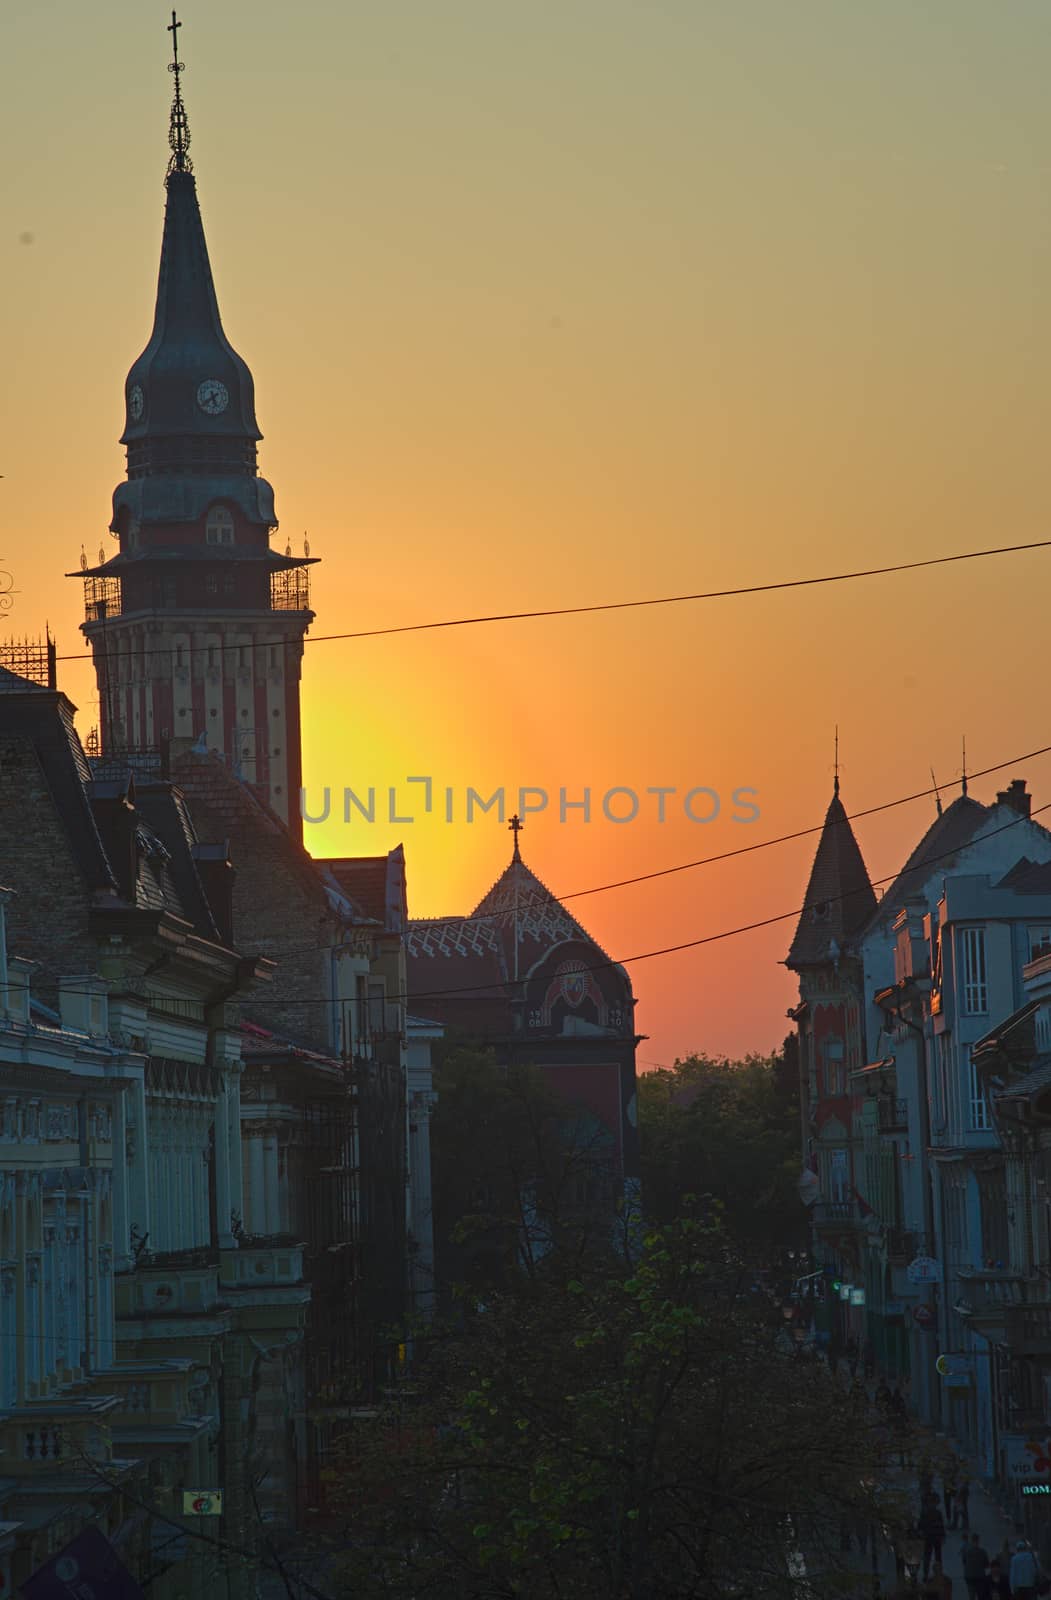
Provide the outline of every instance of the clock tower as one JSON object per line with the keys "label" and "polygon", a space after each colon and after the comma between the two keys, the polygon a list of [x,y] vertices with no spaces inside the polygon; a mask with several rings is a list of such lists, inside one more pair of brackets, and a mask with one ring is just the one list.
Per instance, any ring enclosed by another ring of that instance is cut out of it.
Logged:
{"label": "clock tower", "polygon": [[298,839],[302,833],[299,798],[302,780],[299,687],[304,636],[314,616],[309,605],[309,556],[270,548],[277,526],[273,489],[258,472],[253,376],[222,328],[189,153],[190,140],[175,49],[167,193],[154,325],[149,341],[129,372],[125,383],[127,475],[114,492],[111,528],[119,552],[91,567],[82,555],[85,609],[83,630],[92,647],[100,698],[102,755],[162,754],[174,741],[188,741],[217,752],[255,789]]}

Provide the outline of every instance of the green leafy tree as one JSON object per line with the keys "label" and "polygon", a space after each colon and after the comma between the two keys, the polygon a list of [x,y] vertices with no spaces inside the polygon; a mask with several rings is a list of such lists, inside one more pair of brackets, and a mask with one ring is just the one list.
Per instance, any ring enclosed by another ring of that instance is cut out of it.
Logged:
{"label": "green leafy tree", "polygon": [[794,1039],[788,1039],[781,1053],[770,1057],[751,1055],[738,1062],[694,1055],[639,1078],[639,1099],[643,1205],[653,1219],[664,1224],[683,1214],[689,1196],[710,1195],[720,1203],[728,1232],[753,1253],[774,1253],[804,1243],[806,1222],[797,1187],[800,1165],[798,1076]]}
{"label": "green leafy tree", "polygon": [[347,1443],[345,1593],[350,1594],[550,1600],[583,1597],[780,1600],[800,1593],[792,1563],[804,1554],[814,1595],[850,1594],[858,1579],[840,1545],[844,1524],[871,1523],[878,1513],[868,1486],[882,1475],[878,1449],[861,1399],[844,1394],[823,1364],[786,1349],[714,1215],[652,1230],[635,1260],[593,1257],[571,1269],[556,1250],[533,1273],[519,1273],[432,1346],[429,1368],[417,1385],[427,1404],[399,1409]]}

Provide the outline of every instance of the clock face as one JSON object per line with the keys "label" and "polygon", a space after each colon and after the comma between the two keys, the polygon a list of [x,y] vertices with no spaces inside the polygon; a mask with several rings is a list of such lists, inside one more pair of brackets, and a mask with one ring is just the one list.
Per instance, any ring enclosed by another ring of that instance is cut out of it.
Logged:
{"label": "clock face", "polygon": [[226,409],[229,403],[229,396],[227,388],[221,381],[213,379],[206,379],[198,387],[196,397],[198,406],[208,415],[219,415]]}
{"label": "clock face", "polygon": [[144,394],[142,388],[137,384],[131,388],[128,397],[128,407],[129,415],[132,421],[138,421],[142,417],[144,410]]}

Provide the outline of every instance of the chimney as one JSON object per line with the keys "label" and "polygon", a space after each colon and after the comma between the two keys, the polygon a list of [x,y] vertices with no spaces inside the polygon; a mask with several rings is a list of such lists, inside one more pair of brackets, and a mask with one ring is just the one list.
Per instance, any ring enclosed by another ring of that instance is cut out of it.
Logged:
{"label": "chimney", "polygon": [[1022,778],[1017,778],[1012,780],[1006,789],[997,793],[996,800],[997,804],[1008,806],[1021,816],[1027,818],[1031,815],[1031,797],[1026,790],[1026,781]]}

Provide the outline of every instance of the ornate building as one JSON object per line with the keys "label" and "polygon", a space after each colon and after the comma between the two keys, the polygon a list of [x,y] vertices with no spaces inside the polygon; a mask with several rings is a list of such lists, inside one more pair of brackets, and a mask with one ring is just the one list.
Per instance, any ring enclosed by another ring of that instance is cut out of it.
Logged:
{"label": "ornate building", "polygon": [[103,753],[162,751],[172,740],[188,740],[222,752],[294,833],[299,833],[301,780],[299,685],[303,638],[311,621],[307,552],[299,558],[270,549],[277,527],[273,491],[257,469],[258,430],[252,375],[223,332],[188,149],[190,140],[176,60],[166,204],[154,324],[148,344],[130,369],[125,383],[127,478],[114,492],[111,529],[119,552],[91,567],[81,558],[85,597],[84,632],[92,647],[100,697]]}
{"label": "ornate building", "polygon": [[[199,841],[182,795],[168,783],[93,778],[73,726],[73,708],[63,694],[5,671],[0,682],[0,879],[11,891],[4,920],[19,962],[7,966],[0,1010],[0,1166],[5,1198],[3,1249],[14,1335],[0,1350],[5,1460],[20,1463],[0,1505],[4,1520],[26,1525],[16,1553],[24,1575],[63,1546],[95,1484],[128,1483],[158,1540],[144,1552],[155,1593],[168,1599],[215,1591],[213,1578],[177,1539],[183,1490],[221,1489],[223,1539],[250,1547],[259,1536],[254,1476],[290,1483],[295,1472],[295,1439],[283,1434],[279,1451],[260,1425],[259,1400],[277,1385],[288,1417],[302,1392],[302,1341],[308,1301],[301,1244],[287,1236],[242,1238],[241,1045],[235,1000],[268,975],[268,963],[233,949],[224,921],[220,876],[230,871],[224,848]],[[252,1593],[254,1576],[242,1565],[226,1575],[230,1598]],[[34,1012],[25,993],[30,969],[37,992]]]}
{"label": "ornate building", "polygon": [[492,1047],[499,1063],[540,1066],[565,1101],[587,1109],[602,1134],[619,1199],[634,1195],[638,1180],[635,1001],[627,971],[611,959],[521,858],[515,821],[513,860],[470,915],[411,921],[408,939],[408,990],[412,1011],[446,1026],[450,1034]]}

